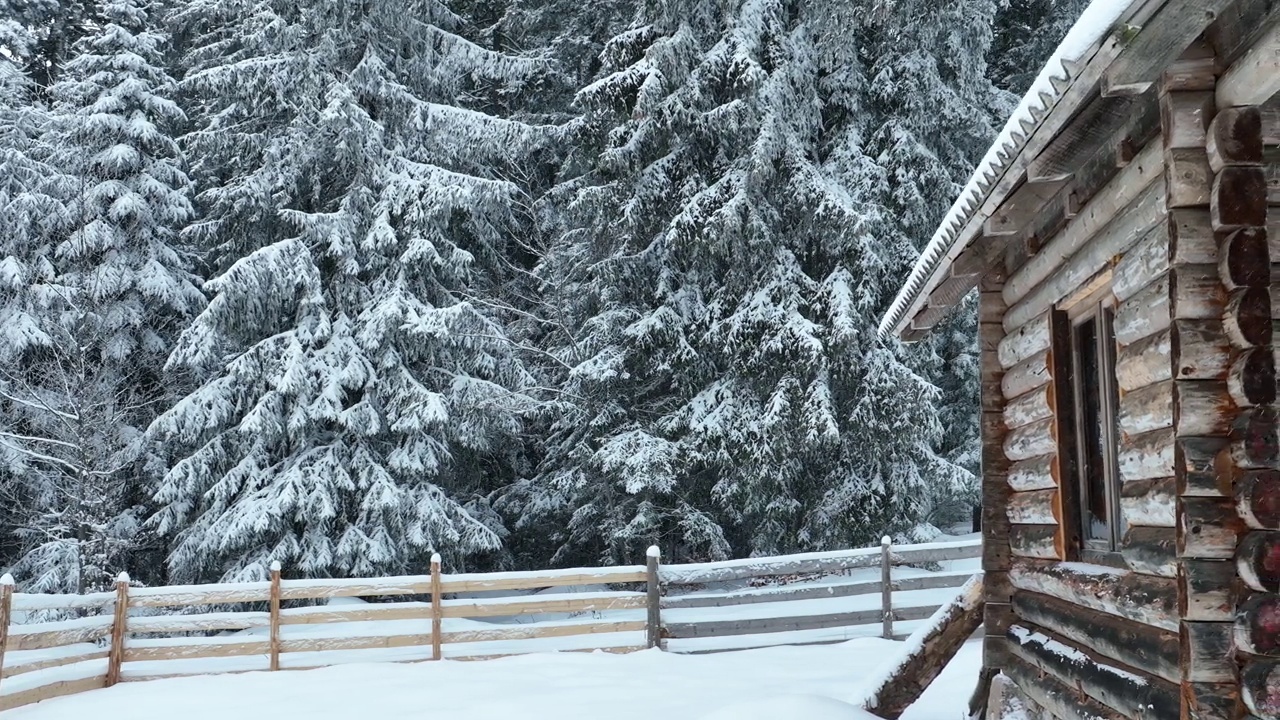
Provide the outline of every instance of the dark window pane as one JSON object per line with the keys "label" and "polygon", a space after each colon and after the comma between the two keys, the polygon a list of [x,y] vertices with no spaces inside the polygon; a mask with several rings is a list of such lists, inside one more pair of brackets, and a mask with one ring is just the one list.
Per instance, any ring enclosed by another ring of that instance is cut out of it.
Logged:
{"label": "dark window pane", "polygon": [[1118,428],[1118,384],[1116,376],[1116,345],[1114,335],[1114,310],[1106,307],[1100,315],[1102,325],[1103,341],[1102,353],[1105,360],[1102,377],[1105,390],[1105,399],[1108,404],[1104,418],[1106,425],[1103,435],[1107,450],[1105,457],[1108,481],[1108,489],[1112,510],[1110,518],[1114,533],[1112,539],[1112,545],[1117,547],[1126,529],[1123,517],[1120,512],[1120,485],[1117,466],[1119,429]]}
{"label": "dark window pane", "polygon": [[1090,319],[1075,328],[1075,349],[1079,398],[1081,463],[1085,538],[1111,541],[1110,517],[1109,519],[1106,463],[1109,455],[1106,446],[1109,435],[1106,429],[1107,414],[1102,407],[1104,388],[1100,377],[1098,324],[1095,319]]}

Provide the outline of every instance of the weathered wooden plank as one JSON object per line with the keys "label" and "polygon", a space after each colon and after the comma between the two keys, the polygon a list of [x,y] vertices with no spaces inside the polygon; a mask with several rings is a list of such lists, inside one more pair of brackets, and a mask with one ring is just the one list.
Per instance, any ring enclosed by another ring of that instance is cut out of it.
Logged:
{"label": "weathered wooden plank", "polygon": [[1118,410],[1118,427],[1125,436],[1133,436],[1170,427],[1174,425],[1174,384],[1171,379],[1164,382],[1151,385],[1126,393],[1120,398]]}
{"label": "weathered wooden plank", "polygon": [[134,640],[126,643],[123,662],[171,660],[258,655],[265,655],[270,652],[271,644],[269,640],[236,638],[234,642],[225,642],[222,637],[214,638],[190,638],[190,642],[183,644],[176,644],[168,642],[161,644],[145,641]]}
{"label": "weathered wooden plank", "polygon": [[1170,148],[1204,148],[1207,140],[1207,135],[1214,113],[1214,98],[1212,90],[1169,92],[1160,93],[1160,104],[1165,145]]}
{"label": "weathered wooden plank", "polygon": [[1027,525],[1049,525],[1056,524],[1061,520],[1058,516],[1058,491],[1054,489],[1048,489],[1026,492],[1017,492],[1010,497],[1007,512],[1011,523]]}
{"label": "weathered wooden plank", "polygon": [[1001,394],[1007,399],[1021,396],[1042,385],[1048,384],[1052,379],[1049,363],[1049,350],[1044,350],[1019,363],[1006,371],[1000,379]]}
{"label": "weathered wooden plank", "polygon": [[1230,499],[1202,497],[1183,497],[1182,509],[1179,515],[1178,540],[1178,552],[1181,557],[1204,559],[1234,559],[1238,535],[1244,532],[1244,525],[1236,513],[1234,503]]}
{"label": "weathered wooden plank", "polygon": [[1204,560],[1188,558],[1182,560],[1182,568],[1179,579],[1180,588],[1179,597],[1180,613],[1185,621],[1229,622],[1234,619],[1235,593],[1234,588],[1236,568],[1233,562],[1222,560]]}
{"label": "weathered wooden plank", "polygon": [[1117,306],[1113,324],[1116,341],[1122,345],[1129,345],[1142,339],[1162,332],[1169,328],[1171,319],[1170,275],[1166,275],[1159,278],[1124,302]]}
{"label": "weathered wooden plank", "polygon": [[998,355],[1002,367],[1008,369],[1049,348],[1050,344],[1050,321],[1048,312],[1015,329],[1009,330],[1008,334],[999,342]]}
{"label": "weathered wooden plank", "polygon": [[[1234,494],[1237,512],[1247,527],[1255,529],[1280,529],[1280,471],[1269,469],[1241,471],[1234,483]],[[1232,476],[1222,472],[1225,483],[1232,482]]]}
{"label": "weathered wooden plank", "polygon": [[1176,632],[1178,628],[1178,598],[1177,585],[1173,580],[1101,566],[1078,563],[1057,563],[1020,559],[1013,562],[1010,572],[1010,581],[1015,588],[1053,596],[1081,606],[1138,622]]}
{"label": "weathered wooden plank", "polygon": [[1121,515],[1129,526],[1172,528],[1176,526],[1175,513],[1177,493],[1175,477],[1136,481],[1123,484],[1121,488]]}
{"label": "weathered wooden plank", "polygon": [[1120,346],[1117,351],[1116,379],[1119,390],[1124,394],[1172,378],[1171,343],[1171,330],[1166,330],[1138,341],[1132,344]]}
{"label": "weathered wooden plank", "polygon": [[1258,105],[1263,104],[1280,90],[1280,25],[1272,25],[1255,45],[1251,48],[1220,77],[1216,87],[1216,100],[1218,108]]}
{"label": "weathered wooden plank", "polygon": [[1177,570],[1177,554],[1176,533],[1173,528],[1136,526],[1128,529],[1120,543],[1119,552],[1131,569],[1135,572],[1147,575],[1175,578]]}
{"label": "weathered wooden plank", "polygon": [[661,579],[664,584],[674,585],[725,582],[750,578],[811,573],[831,573],[858,568],[879,567],[879,547],[858,549],[836,553],[805,553],[777,558],[752,558],[714,563],[664,564],[660,570]]}
{"label": "weathered wooden plank", "polygon": [[1216,437],[1225,436],[1230,430],[1235,417],[1236,406],[1231,400],[1225,382],[1215,381],[1184,380],[1176,382],[1173,412],[1177,437],[1190,437],[1205,436]]}
{"label": "weathered wooden plank", "polygon": [[1009,401],[1005,406],[1003,414],[1006,427],[1012,430],[1052,417],[1054,413],[1055,400],[1050,384],[1045,384],[1023,395]]}
{"label": "weathered wooden plank", "polygon": [[1014,612],[1020,619],[1045,628],[1113,660],[1173,682],[1180,681],[1178,633],[1131,621],[1076,605],[1060,599],[1038,593],[1018,592],[1013,597]]}
{"label": "weathered wooden plank", "polygon": [[984,605],[981,575],[977,575],[967,583],[954,600],[939,609],[932,622],[910,638],[906,657],[899,662],[897,671],[886,677],[878,687],[873,688],[865,705],[868,712],[888,720],[895,720],[921,696],[963,644],[982,623]]}
{"label": "weathered wooden plank", "polygon": [[1045,629],[1029,624],[1015,624],[1008,632],[1011,652],[1070,686],[1078,688],[1090,697],[1132,718],[1145,717],[1178,718],[1180,706],[1177,686],[1160,678],[1106,659],[1091,651],[1077,646]]}
{"label": "weathered wooden plank", "polygon": [[129,596],[130,607],[150,607],[218,605],[247,602],[265,602],[269,599],[270,587],[268,581],[254,583],[172,586],[153,588],[137,588]]}
{"label": "weathered wooden plank", "polygon": [[1178,439],[1175,464],[1178,483],[1178,493],[1187,496],[1214,497],[1231,497],[1231,479],[1229,475],[1217,471],[1216,462],[1219,455],[1229,445],[1225,438],[1192,438]]}
{"label": "weathered wooden plank", "polygon": [[[714,607],[729,607],[741,605],[846,597],[880,593],[883,586],[879,580],[864,581],[813,586],[789,586],[785,585],[747,589],[721,593],[701,593],[694,595],[667,595],[662,598],[660,605],[662,609],[680,609]],[[959,572],[931,573],[914,577],[900,578],[893,580],[893,589],[898,592],[931,589],[961,587],[973,574],[963,570]]]}
{"label": "weathered wooden plank", "polygon": [[[1016,684],[1016,689],[1049,714],[1048,715],[1032,716],[1033,720],[1129,720],[1115,710],[1100,704],[1061,682],[1054,676],[1045,673],[1019,656],[1013,656],[1002,669]],[[1018,716],[1014,715],[1006,720],[1012,720]]]}
{"label": "weathered wooden plank", "polygon": [[1170,307],[1171,317],[1176,320],[1187,319],[1214,320],[1221,318],[1227,301],[1227,294],[1219,279],[1216,265],[1182,265],[1172,269],[1169,278]]}
{"label": "weathered wooden plank", "polygon": [[1007,478],[1008,485],[1015,492],[1042,490],[1057,487],[1059,483],[1058,479],[1056,457],[1054,453],[1014,463],[1010,468]]}
{"label": "weathered wooden plank", "polygon": [[9,661],[0,669],[0,679],[11,677],[41,670],[59,667],[89,660],[106,660],[109,654],[108,650],[94,645],[86,644],[85,650],[72,654],[59,654],[55,657],[41,658],[38,654],[35,658]]}
{"label": "weathered wooden plank", "polygon": [[185,615],[163,615],[134,617],[130,619],[130,632],[134,634],[161,633],[204,632],[230,630],[241,630],[259,627],[268,627],[270,620],[268,612],[226,612]]}
{"label": "weathered wooden plank", "polygon": [[[1164,184],[1161,179],[1148,186],[1132,205],[1126,207],[1097,234],[1065,260],[1054,272],[1007,311],[1004,321],[1006,328],[1012,328],[1028,321],[1060,301],[1079,291],[1083,294],[1089,292],[1081,289],[1090,279],[1111,268],[1114,262],[1149,233],[1165,234]],[[1055,245],[1052,241],[1041,253],[1052,252]]]}
{"label": "weathered wooden plank", "polygon": [[1058,525],[1010,525],[1009,536],[1011,552],[1014,557],[1039,559],[1044,560],[1061,559],[1062,554],[1059,548],[1058,541],[1060,534],[1060,529]]}
{"label": "weathered wooden plank", "polygon": [[1216,319],[1204,320],[1183,319],[1174,321],[1170,341],[1172,365],[1175,369],[1175,378],[1181,380],[1225,380],[1230,364],[1231,351],[1220,321]]}
{"label": "weathered wooden plank", "polygon": [[[877,608],[869,610],[811,615],[694,622],[669,622],[664,625],[666,637],[680,639],[711,637],[723,637],[752,634],[822,629],[857,625],[878,624],[881,619],[881,611]],[[936,606],[894,608],[895,620],[917,620],[927,618],[936,610]]]}
{"label": "weathered wooden plank", "polygon": [[280,618],[281,625],[312,624],[319,624],[341,622],[357,622],[395,620],[428,620],[431,616],[430,604],[420,602],[407,602],[405,603],[385,603],[345,606],[328,605],[286,609],[281,611]]}
{"label": "weathered wooden plank", "polygon": [[34,650],[95,641],[109,637],[111,630],[112,616],[99,616],[73,620],[15,625],[10,627],[6,651]]}
{"label": "weathered wooden plank", "polygon": [[1054,419],[1050,417],[1026,426],[1010,430],[1004,440],[1004,450],[1006,457],[1013,461],[1025,460],[1055,452],[1057,448],[1057,444],[1054,432]]}
{"label": "weathered wooden plank", "polygon": [[1164,161],[1167,169],[1168,191],[1167,203],[1169,208],[1195,207],[1208,205],[1210,201],[1210,191],[1214,177],[1204,147],[1198,148],[1172,148],[1166,151]]}
{"label": "weathered wooden plank", "polygon": [[1230,623],[1212,622],[1183,622],[1181,635],[1182,655],[1186,667],[1185,674],[1188,681],[1200,683],[1230,683],[1236,680],[1235,664],[1233,657],[1233,628]]}
{"label": "weathered wooden plank", "polygon": [[1170,237],[1171,266],[1194,265],[1216,265],[1218,261],[1217,242],[1207,207],[1170,209],[1168,225]]}
{"label": "weathered wooden plank", "polygon": [[[1131,162],[1094,195],[1074,220],[1044,248],[1009,277],[1003,290],[1004,297],[1011,309],[1024,297],[1057,271],[1064,261],[1087,244],[1123,210],[1131,205],[1148,190],[1150,183],[1163,175],[1163,155],[1159,142],[1149,144]],[[1012,330],[1016,325],[1006,315],[1005,330]]]}
{"label": "weathered wooden plank", "polygon": [[281,653],[334,651],[343,650],[360,650],[380,648],[427,647],[432,644],[432,636],[430,632],[413,634],[393,634],[370,636],[346,636],[285,638],[281,640],[280,649]]}
{"label": "weathered wooden plank", "polygon": [[551,598],[539,597],[529,600],[523,600],[499,602],[479,600],[461,600],[445,601],[443,605],[443,617],[460,617],[465,618],[507,616],[547,613],[569,613],[629,609],[644,609],[647,605],[647,599],[644,593],[582,593],[580,597]]}
{"label": "weathered wooden plank", "polygon": [[1127,251],[1115,267],[1112,291],[1117,300],[1121,302],[1128,299],[1168,270],[1170,266],[1170,245],[1168,223],[1156,223],[1142,238],[1139,242]]}
{"label": "weathered wooden plank", "polygon": [[106,676],[101,676],[70,680],[58,681],[30,689],[4,695],[0,695],[0,711],[8,710],[46,700],[90,691],[106,687]]}
{"label": "weathered wooden plank", "polygon": [[[442,633],[442,643],[447,644],[500,641],[509,641],[629,632],[634,633],[646,632],[647,620],[625,620],[623,621],[604,621],[589,623],[569,623],[549,625],[536,624],[454,631]],[[419,642],[410,642],[406,641],[406,645],[430,644],[430,635],[416,636]]]}
{"label": "weathered wooden plank", "polygon": [[1239,687],[1237,682],[1223,683],[1209,683],[1184,681],[1182,685],[1182,695],[1187,718],[1197,720],[1236,720],[1240,719],[1239,698]]}
{"label": "weathered wooden plank", "polygon": [[1170,428],[1131,437],[1121,438],[1118,461],[1119,473],[1122,481],[1126,483],[1139,480],[1157,479],[1172,476],[1174,472],[1175,440],[1174,431]]}

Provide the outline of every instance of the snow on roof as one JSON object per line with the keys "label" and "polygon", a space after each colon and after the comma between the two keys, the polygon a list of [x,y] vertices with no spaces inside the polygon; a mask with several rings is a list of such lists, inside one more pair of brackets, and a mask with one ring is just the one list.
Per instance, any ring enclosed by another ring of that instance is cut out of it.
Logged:
{"label": "snow on roof", "polygon": [[878,332],[885,336],[900,332],[916,313],[927,296],[942,280],[942,273],[968,245],[961,242],[960,232],[971,220],[1014,158],[1021,152],[1034,130],[1074,80],[1072,71],[1093,47],[1105,39],[1116,22],[1136,0],[1092,0],[1051,57],[1018,105],[923,251],[904,285],[881,321]]}

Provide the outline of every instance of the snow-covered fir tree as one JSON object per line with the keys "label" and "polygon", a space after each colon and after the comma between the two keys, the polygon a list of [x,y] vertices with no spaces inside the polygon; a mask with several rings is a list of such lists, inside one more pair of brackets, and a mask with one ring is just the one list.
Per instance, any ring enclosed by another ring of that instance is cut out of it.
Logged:
{"label": "snow-covered fir tree", "polygon": [[191,260],[174,242],[193,211],[179,152],[169,132],[184,119],[170,96],[174,84],[159,63],[163,37],[149,30],[147,13],[139,0],[113,0],[100,7],[102,26],[77,45],[77,56],[57,71],[61,79],[49,90],[54,103],[42,134],[27,146],[40,164],[19,170],[13,180],[49,197],[47,208],[31,206],[30,194],[13,205],[28,204],[26,216],[7,216],[2,276],[5,288],[6,340],[0,352],[0,454],[15,481],[8,489],[16,498],[21,554],[12,568],[26,586],[39,590],[80,590],[107,585],[138,547],[145,497],[141,433],[167,397],[157,372],[180,325],[203,306],[203,297],[188,269]]}
{"label": "snow-covered fir tree", "polygon": [[997,11],[993,41],[989,56],[991,65],[988,75],[996,87],[1006,92],[1005,103],[1010,111],[1031,85],[1042,67],[1088,4],[1090,0],[1007,0]]}
{"label": "snow-covered fir tree", "polygon": [[954,485],[964,472],[933,453],[942,431],[931,406],[938,392],[875,340],[874,317],[896,288],[897,274],[914,256],[913,240],[890,221],[891,147],[873,156],[876,111],[865,56],[853,38],[873,38],[883,27],[869,27],[848,4],[747,0],[725,6],[696,2],[647,6],[638,21],[604,47],[600,77],[578,94],[588,127],[597,128],[591,158],[558,189],[557,239],[540,269],[570,332],[547,334],[564,366],[570,407],[554,429],[538,476],[513,488],[508,501],[531,511],[524,521],[537,525],[540,512],[560,519],[560,558],[625,560],[657,541],[675,557],[711,557],[859,544],[888,531],[909,529],[922,514],[921,496],[930,484]]}
{"label": "snow-covered fir tree", "polygon": [[367,575],[420,570],[433,550],[454,567],[633,561],[654,541],[674,560],[845,546],[967,518],[978,460],[973,299],[929,339],[907,349],[876,338],[875,322],[1009,110],[1086,0],[715,0],[0,0],[0,563],[30,589],[68,590],[97,585],[118,569],[157,565],[145,551],[169,554],[150,581],[259,578],[273,559],[297,575]]}
{"label": "snow-covered fir tree", "polygon": [[174,462],[157,496],[162,505],[153,525],[174,540],[169,569],[179,580],[261,577],[271,559],[305,575],[371,575],[419,570],[435,550],[454,566],[500,548],[504,529],[484,498],[493,485],[514,474],[530,379],[499,317],[483,302],[501,282],[522,224],[521,160],[549,140],[555,131],[504,116],[512,97],[541,71],[537,61],[497,52],[471,40],[468,21],[436,1],[312,2],[192,0],[178,17],[190,67],[183,82],[200,125],[185,141],[197,164],[203,217],[187,235],[205,249],[213,267],[210,307],[185,331],[168,365],[198,374],[202,384],[154,423],[153,433],[170,448]]}
{"label": "snow-covered fir tree", "polygon": [[[1001,97],[987,78],[986,57],[993,38],[993,17],[999,5],[995,0],[966,0],[944,4],[920,0],[898,0],[883,4],[869,32],[867,48],[870,106],[878,117],[871,141],[879,162],[886,170],[892,228],[918,247],[923,247],[996,134],[993,124],[1004,115]],[[941,525],[967,519],[978,495],[973,474],[979,470],[978,408],[979,386],[976,340],[976,301],[972,296],[927,340],[911,349],[912,364],[942,392],[935,404],[943,433],[938,446],[939,453],[971,474],[951,476],[951,482],[931,482],[926,491],[926,517]],[[908,267],[898,266],[898,277],[904,277]]]}

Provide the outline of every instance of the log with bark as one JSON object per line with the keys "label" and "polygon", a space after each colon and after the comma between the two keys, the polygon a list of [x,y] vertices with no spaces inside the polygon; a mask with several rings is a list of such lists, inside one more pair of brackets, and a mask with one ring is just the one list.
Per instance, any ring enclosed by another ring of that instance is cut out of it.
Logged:
{"label": "log with bark", "polygon": [[866,711],[888,720],[897,720],[906,709],[919,698],[964,643],[981,626],[984,605],[983,579],[980,573],[969,580],[954,600],[938,609],[926,624],[918,630],[907,640],[905,656],[888,670],[881,681],[876,684],[865,705]]}

